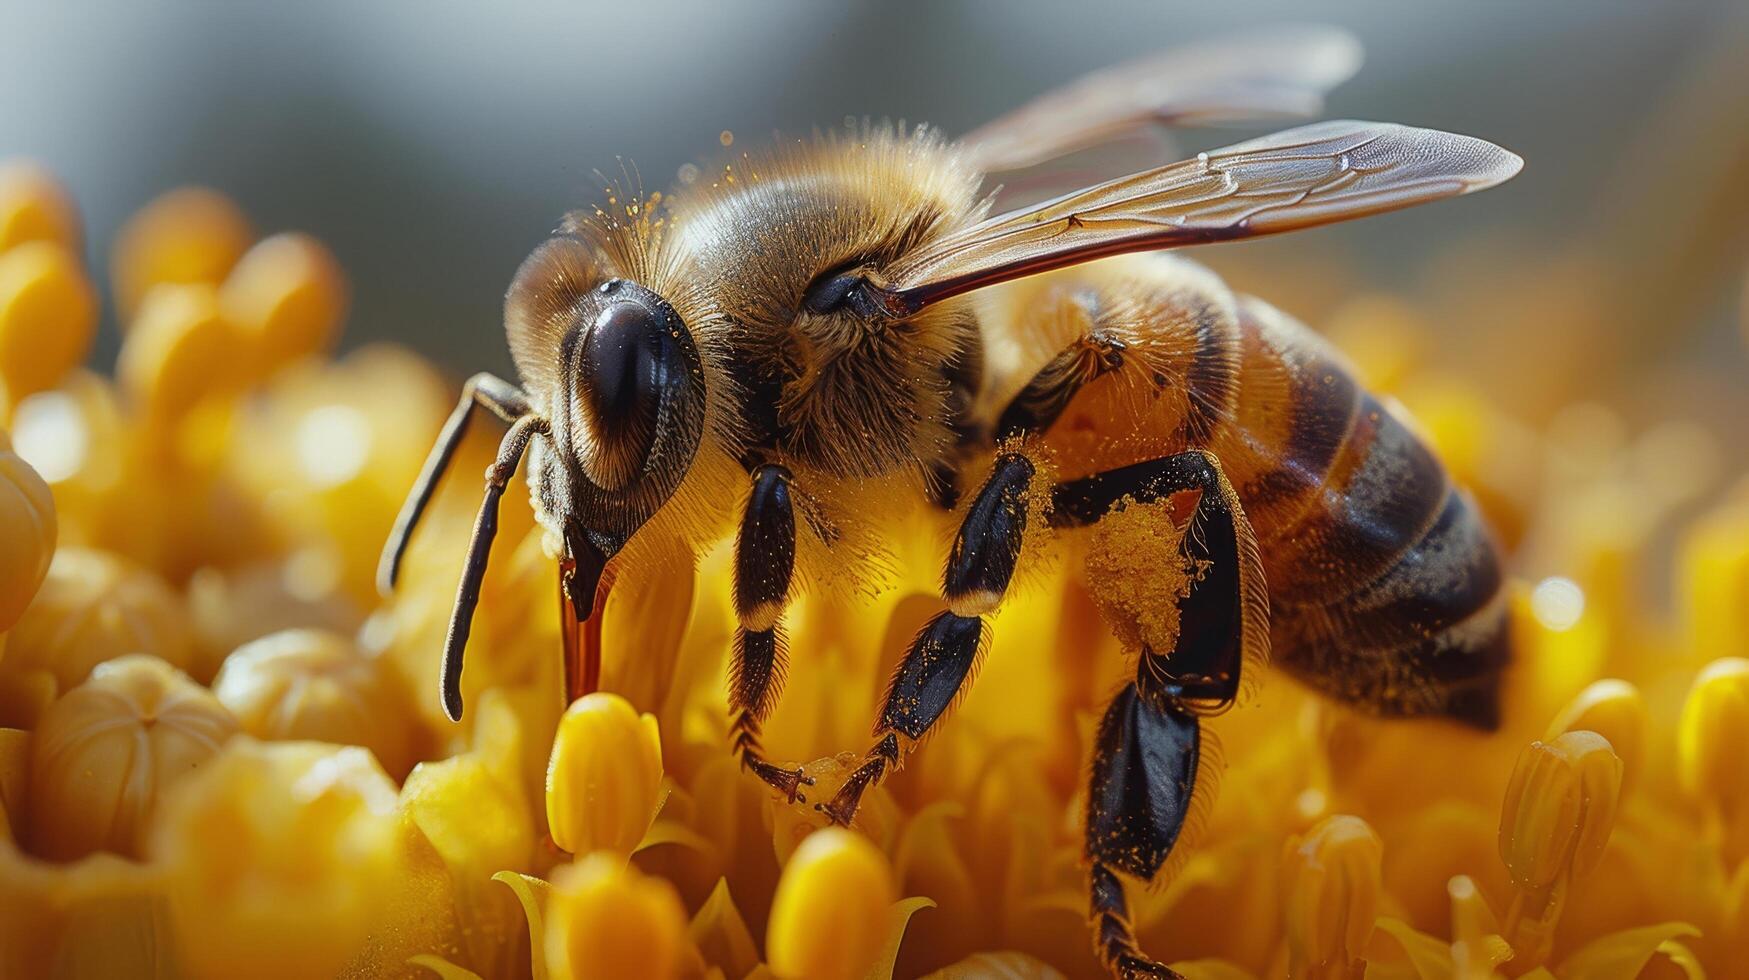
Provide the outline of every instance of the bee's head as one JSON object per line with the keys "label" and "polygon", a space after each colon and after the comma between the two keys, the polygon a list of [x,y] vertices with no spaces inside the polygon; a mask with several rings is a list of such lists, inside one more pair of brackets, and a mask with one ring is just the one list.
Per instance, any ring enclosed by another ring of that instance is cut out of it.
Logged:
{"label": "bee's head", "polygon": [[564,537],[574,557],[587,547],[602,560],[609,558],[669,499],[686,475],[704,434],[706,409],[704,371],[691,333],[671,303],[644,284],[615,274],[607,256],[584,236],[561,233],[540,246],[521,266],[506,299],[506,320],[512,352],[532,399],[550,422],[551,452],[537,455],[530,474],[550,527]]}

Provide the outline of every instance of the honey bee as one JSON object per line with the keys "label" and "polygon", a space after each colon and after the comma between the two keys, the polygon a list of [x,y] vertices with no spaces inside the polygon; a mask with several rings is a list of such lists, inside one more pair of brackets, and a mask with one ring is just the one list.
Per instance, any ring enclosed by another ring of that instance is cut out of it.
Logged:
{"label": "honey bee", "polygon": [[874,725],[874,744],[832,798],[813,804],[835,823],[850,824],[865,791],[893,771],[969,686],[995,612],[1034,540],[1079,550],[1081,579],[1137,665],[1099,721],[1084,820],[1095,951],[1118,976],[1170,976],[1134,942],[1122,879],[1155,880],[1197,808],[1203,717],[1231,705],[1268,659],[1320,693],[1379,714],[1446,716],[1484,729],[1496,725],[1497,687],[1507,653],[1500,560],[1475,507],[1396,408],[1362,389],[1347,364],[1311,331],[1190,262],[1148,252],[1304,229],[1489,188],[1519,171],[1520,158],[1481,139],[1379,122],[1310,123],[993,215],[985,179],[1165,121],[1254,119],[1316,113],[1323,90],[1353,71],[1354,43],[1341,33],[1311,29],[1201,47],[1109,70],[1054,93],[953,143],[925,129],[865,125],[743,154],[666,196],[570,214],[518,269],[504,303],[508,341],[522,385],[476,374],[441,434],[384,550],[384,587],[476,407],[507,422],[471,542],[443,658],[441,701],[459,719],[461,660],[504,489],[526,451],[532,500],[559,558],[569,696],[591,688],[603,584],[643,540],[678,541],[695,553],[734,530],[731,744],[747,769],[795,803],[812,780],[763,756],[758,738],[785,676],[784,609],[799,588],[855,579],[893,518],[931,507],[957,523],[936,613],[897,664]]}

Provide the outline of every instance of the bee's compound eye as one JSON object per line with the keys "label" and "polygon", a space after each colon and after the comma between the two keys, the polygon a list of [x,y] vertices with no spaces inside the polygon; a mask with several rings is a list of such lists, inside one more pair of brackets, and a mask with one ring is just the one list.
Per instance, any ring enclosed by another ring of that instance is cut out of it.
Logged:
{"label": "bee's compound eye", "polygon": [[635,300],[610,303],[597,315],[585,341],[582,354],[585,377],[584,391],[590,399],[593,413],[602,424],[611,427],[655,410],[660,391],[663,359],[661,353],[663,334],[660,317]]}
{"label": "bee's compound eye", "polygon": [[674,310],[655,293],[631,281],[614,279],[597,288],[598,306],[583,328],[576,356],[576,391],[583,410],[589,444],[582,461],[591,478],[606,490],[623,487],[635,477],[655,446],[664,406],[687,388],[687,362],[681,351],[683,328]]}

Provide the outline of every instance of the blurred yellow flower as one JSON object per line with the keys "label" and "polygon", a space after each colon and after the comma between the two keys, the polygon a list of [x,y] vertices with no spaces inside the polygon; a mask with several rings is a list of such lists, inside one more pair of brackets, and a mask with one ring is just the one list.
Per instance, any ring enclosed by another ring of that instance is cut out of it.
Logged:
{"label": "blurred yellow flower", "polygon": [[111,252],[110,273],[123,327],[130,330],[137,310],[150,289],[161,284],[219,284],[253,241],[253,233],[247,220],[230,198],[206,188],[186,187],[161,195],[130,219],[119,232]]}
{"label": "blurred yellow flower", "polygon": [[248,363],[248,349],[242,334],[220,313],[217,290],[205,282],[158,287],[145,297],[123,346],[116,374],[123,393],[143,415],[150,430],[170,434],[171,427],[206,398],[227,395],[232,386],[241,383],[237,368]]}
{"label": "blurred yellow flower", "polygon": [[246,732],[262,739],[323,741],[369,748],[387,773],[403,774],[413,767],[413,717],[395,680],[378,659],[365,656],[350,639],[318,630],[299,629],[280,632],[246,643],[226,658],[211,687]]}
{"label": "blurred yellow flower", "polygon": [[164,868],[170,919],[188,974],[204,978],[333,976],[341,972],[382,924],[383,911],[401,880],[396,789],[368,751],[308,742],[261,743],[240,736],[170,798],[149,845],[149,856]]}
{"label": "blurred yellow flower", "polygon": [[48,571],[54,553],[57,527],[54,503],[48,487],[37,472],[12,451],[4,431],[0,429],[0,540],[6,541],[6,548],[0,552],[0,635],[12,628],[36,593]]}
{"label": "blurred yellow flower", "polygon": [[191,637],[185,611],[169,586],[154,572],[114,555],[96,551],[64,547],[56,552],[37,596],[7,636],[6,656],[0,660],[0,723],[32,728],[38,716],[54,697],[82,682],[100,662],[131,653],[149,653],[180,669],[189,666]]}
{"label": "blurred yellow flower", "polygon": [[1749,659],[1731,657],[1709,663],[1696,678],[1683,707],[1678,730],[1678,774],[1683,790],[1704,809],[1712,835],[1724,837],[1738,862],[1746,856],[1744,847],[1749,841],[1749,767],[1744,756],[1749,743]]}
{"label": "blurred yellow flower", "polygon": [[219,296],[221,312],[241,333],[254,354],[252,369],[257,376],[270,374],[302,358],[322,353],[333,344],[345,312],[346,287],[337,262],[322,244],[305,234],[283,233],[260,240],[243,255],[224,281]]}
{"label": "blurred yellow flower", "polygon": [[561,868],[553,879],[546,916],[544,951],[546,967],[553,980],[668,980],[679,975],[686,941],[686,915],[676,892],[667,882],[640,874],[616,854],[599,852],[582,857],[575,864]]}
{"label": "blurred yellow flower", "polygon": [[64,245],[51,241],[30,241],[0,252],[0,397],[0,422],[11,405],[27,395],[53,387],[67,371],[81,362],[89,351],[97,320],[97,297],[76,256]]}
{"label": "blurred yellow flower", "polygon": [[1353,816],[1335,815],[1323,819],[1302,837],[1289,840],[1284,858],[1283,886],[1290,973],[1297,977],[1357,977],[1364,974],[1364,953],[1376,919],[1381,889],[1382,842],[1365,821]]}
{"label": "blurred yellow flower", "polygon": [[70,195],[53,174],[33,162],[18,159],[0,162],[0,252],[29,241],[52,241],[76,251],[81,244],[79,215]]}

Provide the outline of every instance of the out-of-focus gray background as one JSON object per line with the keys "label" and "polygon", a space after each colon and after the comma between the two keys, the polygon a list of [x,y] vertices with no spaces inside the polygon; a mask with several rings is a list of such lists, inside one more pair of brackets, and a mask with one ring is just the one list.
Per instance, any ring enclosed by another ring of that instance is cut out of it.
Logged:
{"label": "out-of-focus gray background", "polygon": [[[296,228],[321,236],[340,256],[356,290],[348,344],[389,337],[410,343],[455,370],[506,369],[498,302],[511,271],[563,211],[596,196],[595,172],[632,161],[651,190],[665,185],[683,163],[714,153],[722,129],[745,141],[863,115],[927,121],[957,133],[1087,70],[1187,40],[1277,21],[1337,23],[1354,31],[1368,49],[1362,74],[1333,94],[1328,115],[1405,121],[1482,135],[1520,152],[1530,162],[1518,180],[1479,197],[1275,241],[1238,245],[1246,286],[1267,293],[1271,256],[1305,281],[1330,254],[1345,257],[1344,286],[1428,275],[1437,257],[1463,237],[1509,229],[1524,268],[1576,248],[1606,254],[1616,270],[1680,264],[1682,280],[1659,287],[1694,299],[1679,332],[1702,355],[1730,342],[1743,273],[1746,77],[1741,68],[1749,21],[1739,0],[1685,3],[1400,4],[1395,2],[1202,4],[924,3],[462,4],[324,1],[274,5],[110,3],[8,4],[0,15],[0,156],[32,155],[63,175],[85,208],[94,262],[130,211],[174,185],[200,182],[233,194],[263,232]],[[1233,140],[1238,134],[1189,134],[1187,149]],[[116,345],[112,328],[95,356],[106,364]]]}

